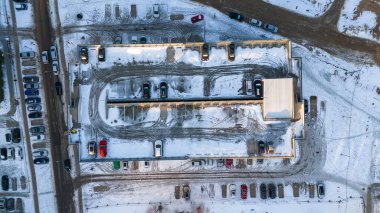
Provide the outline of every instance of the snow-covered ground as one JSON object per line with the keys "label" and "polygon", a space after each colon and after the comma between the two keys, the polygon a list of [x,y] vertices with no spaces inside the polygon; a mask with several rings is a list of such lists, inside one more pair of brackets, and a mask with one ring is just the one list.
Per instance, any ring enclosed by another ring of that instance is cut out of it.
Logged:
{"label": "snow-covered ground", "polygon": [[5,0],[1,0],[0,3],[0,26],[3,27],[7,27],[9,23],[10,24],[11,21],[10,10],[9,6]]}
{"label": "snow-covered ground", "polygon": [[9,83],[7,76],[7,70],[4,64],[2,66],[2,75],[3,87],[1,88],[3,91],[4,98],[2,102],[0,102],[0,115],[3,115],[9,112],[11,106],[10,105],[10,95],[9,86],[8,81]]}
{"label": "snow-covered ground", "polygon": [[378,23],[379,17],[380,6],[377,1],[377,8],[375,2],[373,2],[374,6],[371,6],[371,0],[346,0],[339,19],[337,26],[338,30],[348,35],[354,36],[371,40],[376,41],[380,43],[380,23]]}
{"label": "snow-covered ground", "polygon": [[[18,28],[30,28],[34,27],[34,19],[33,8],[33,4],[29,3],[27,3],[28,9],[26,10],[15,10],[16,19]],[[14,2],[15,7],[18,3]]]}
{"label": "snow-covered ground", "polygon": [[261,1],[267,2],[276,6],[285,8],[286,9],[299,14],[310,17],[319,17],[323,15],[331,6],[334,1],[335,0],[263,0]]}

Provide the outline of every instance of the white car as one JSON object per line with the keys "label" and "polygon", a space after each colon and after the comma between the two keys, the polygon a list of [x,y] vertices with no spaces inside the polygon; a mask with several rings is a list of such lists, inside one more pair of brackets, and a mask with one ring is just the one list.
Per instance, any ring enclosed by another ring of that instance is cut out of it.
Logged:
{"label": "white car", "polygon": [[153,7],[153,17],[155,18],[159,18],[159,5],[158,4],[154,4]]}
{"label": "white car", "polygon": [[43,157],[47,157],[48,155],[48,151],[45,149],[38,149],[40,150],[33,151],[32,155],[34,156],[32,157],[38,158]]}
{"label": "white car", "polygon": [[236,194],[236,185],[234,184],[230,184],[229,187],[231,198],[235,198]]}
{"label": "white car", "polygon": [[163,144],[161,140],[157,140],[156,142],[155,140],[154,147],[154,153],[155,157],[160,158],[158,157],[162,157],[162,151],[163,153],[162,149],[163,149],[162,143]]}
{"label": "white car", "polygon": [[48,52],[47,51],[43,51],[42,54],[41,58],[42,56],[42,60],[43,64],[48,64],[49,62],[48,56]]}
{"label": "white car", "polygon": [[128,170],[129,167],[128,162],[128,161],[122,161],[122,166],[123,170],[126,170],[124,171]]}
{"label": "white car", "polygon": [[52,69],[54,73],[54,75],[58,75],[59,73],[59,64],[57,60],[54,60],[52,63]]}
{"label": "white car", "polygon": [[260,27],[262,26],[262,21],[260,21],[254,18],[251,18],[249,21],[249,23],[255,26]]}
{"label": "white car", "polygon": [[17,151],[15,151],[16,155],[16,159],[18,160],[22,160],[23,158],[23,152],[22,147],[18,146],[17,146],[15,150]]}
{"label": "white car", "polygon": [[56,46],[51,46],[50,49],[50,53],[52,61],[53,60],[57,60],[58,59],[57,50]]}

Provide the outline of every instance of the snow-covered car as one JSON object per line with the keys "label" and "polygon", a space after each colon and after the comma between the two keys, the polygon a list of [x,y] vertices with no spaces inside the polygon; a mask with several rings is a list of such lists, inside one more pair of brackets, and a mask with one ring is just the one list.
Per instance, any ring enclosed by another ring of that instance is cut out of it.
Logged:
{"label": "snow-covered car", "polygon": [[35,89],[26,89],[28,90],[24,90],[26,91],[24,92],[26,96],[38,96],[39,94],[39,90]]}
{"label": "snow-covered car", "polygon": [[23,152],[22,147],[18,146],[16,146],[15,151],[17,161],[18,160],[22,160],[23,158]]}
{"label": "snow-covered car", "polygon": [[159,18],[160,14],[159,13],[159,5],[158,4],[154,4],[153,7],[153,17],[155,18]]}
{"label": "snow-covered car", "polygon": [[99,143],[99,156],[102,157],[106,157],[107,155],[107,141],[105,140],[101,140]]}
{"label": "snow-covered car", "polygon": [[24,84],[24,88],[27,89],[39,89],[39,84],[37,83],[26,83],[28,84]]}
{"label": "snow-covered car", "polygon": [[48,64],[49,62],[48,56],[48,52],[46,51],[42,51],[42,54],[41,55],[43,64]]}
{"label": "snow-covered car", "polygon": [[126,170],[124,171],[128,170],[129,167],[128,162],[128,161],[122,161],[122,166],[123,170]]}
{"label": "snow-covered car", "polygon": [[88,62],[88,49],[86,47],[82,47],[80,51],[81,61],[82,64],[87,64]]}
{"label": "snow-covered car", "polygon": [[230,184],[229,186],[230,194],[231,198],[235,198],[236,196],[236,185],[234,184]]}
{"label": "snow-covered car", "polygon": [[30,112],[38,112],[42,110],[42,106],[38,104],[35,104],[27,106],[27,110]]}
{"label": "snow-covered car", "polygon": [[50,49],[50,53],[52,61],[53,60],[57,60],[58,58],[57,50],[56,46],[51,46]]}
{"label": "snow-covered car", "polygon": [[33,58],[35,57],[35,52],[31,51],[26,51],[28,52],[22,52],[21,51],[20,56],[22,59]]}
{"label": "snow-covered car", "polygon": [[251,18],[249,21],[249,23],[255,26],[260,27],[262,26],[262,21],[260,21],[254,18]]}
{"label": "snow-covered car", "polygon": [[138,41],[137,36],[132,36],[131,39],[131,44],[137,44],[137,39]]}
{"label": "snow-covered car", "polygon": [[271,24],[265,24],[264,27],[264,29],[274,33],[277,33],[278,31],[278,27],[275,26]]}
{"label": "snow-covered car", "polygon": [[14,160],[15,158],[15,151],[14,147],[8,147],[7,150],[7,159],[10,160]]}
{"label": "snow-covered car", "polygon": [[52,61],[52,70],[54,74],[54,75],[58,75],[59,73],[59,69],[60,71],[59,66],[59,62],[57,60],[53,60],[55,61]]}
{"label": "snow-covered car", "polygon": [[34,161],[34,164],[40,165],[38,164],[48,164],[49,162],[49,158],[45,157],[41,157],[43,158],[38,158],[34,159],[33,163]]}
{"label": "snow-covered car", "polygon": [[184,200],[189,200],[190,198],[190,190],[189,185],[184,185],[183,188],[183,197],[186,199]]}
{"label": "snow-covered car", "polygon": [[38,97],[33,97],[29,98],[26,98],[25,101],[26,104],[32,104],[41,103],[41,99]]}
{"label": "snow-covered car", "polygon": [[323,199],[325,195],[325,188],[324,184],[320,183],[322,184],[318,184],[317,187],[318,198]]}
{"label": "snow-covered car", "polygon": [[33,126],[35,127],[31,127],[29,130],[31,134],[32,132],[32,135],[38,135],[42,133],[45,133],[45,127],[43,126]]}
{"label": "snow-covered car", "polygon": [[191,17],[191,21],[192,23],[196,23],[200,21],[204,20],[204,16],[201,14],[199,15],[198,15]]}
{"label": "snow-covered car", "polygon": [[156,142],[155,140],[154,147],[154,153],[155,157],[160,158],[158,157],[162,157],[162,150],[163,146],[162,146],[163,144],[161,140],[157,140]]}
{"label": "snow-covered car", "polygon": [[35,151],[33,151],[32,156],[35,158],[43,157],[47,157],[48,155],[48,150],[44,149],[39,149]]}

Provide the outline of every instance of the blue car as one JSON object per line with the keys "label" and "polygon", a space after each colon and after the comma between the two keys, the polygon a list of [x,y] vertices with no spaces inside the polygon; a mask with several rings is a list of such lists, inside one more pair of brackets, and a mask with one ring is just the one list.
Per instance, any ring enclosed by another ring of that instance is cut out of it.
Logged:
{"label": "blue car", "polygon": [[29,89],[25,91],[25,95],[28,96],[38,96],[39,94],[39,90]]}

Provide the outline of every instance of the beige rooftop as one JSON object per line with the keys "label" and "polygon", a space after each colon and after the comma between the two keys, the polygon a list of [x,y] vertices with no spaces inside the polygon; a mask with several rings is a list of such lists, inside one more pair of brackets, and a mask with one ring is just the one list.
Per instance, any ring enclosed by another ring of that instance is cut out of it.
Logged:
{"label": "beige rooftop", "polygon": [[283,78],[281,79],[264,79],[263,84],[264,88],[263,89],[264,100],[263,105],[263,116],[265,120],[280,119],[294,119],[294,83],[292,78]]}

